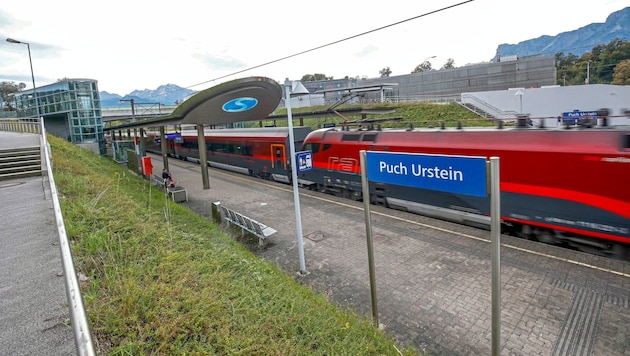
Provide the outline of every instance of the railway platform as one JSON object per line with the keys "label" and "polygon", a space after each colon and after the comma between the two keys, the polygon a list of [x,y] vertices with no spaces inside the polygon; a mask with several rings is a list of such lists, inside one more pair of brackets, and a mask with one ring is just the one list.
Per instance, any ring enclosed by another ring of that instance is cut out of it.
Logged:
{"label": "railway platform", "polygon": [[[491,298],[491,256],[489,232],[381,207],[373,206],[372,217],[379,326],[403,345],[411,345],[432,355],[490,355],[492,335]],[[630,263],[605,258],[502,235],[501,260],[501,355],[629,355],[630,349]],[[255,254],[278,265],[304,284],[325,295],[336,304],[368,317],[372,316],[364,215],[362,203],[304,190],[300,194],[306,268],[309,274],[300,276],[293,202],[291,186],[209,168],[210,189],[202,189],[200,166],[172,159],[169,163],[170,172],[189,190],[190,200],[181,204],[210,219],[212,203],[218,201],[278,230],[270,239],[266,249],[251,248]],[[161,156],[152,155],[155,167],[161,167]]]}
{"label": "railway platform", "polygon": [[[61,255],[52,201],[44,176],[35,176],[0,180],[0,196],[3,208],[0,219],[0,355],[76,355],[76,350],[70,320],[62,268]],[[40,146],[39,134],[4,132],[0,131],[0,149]]]}

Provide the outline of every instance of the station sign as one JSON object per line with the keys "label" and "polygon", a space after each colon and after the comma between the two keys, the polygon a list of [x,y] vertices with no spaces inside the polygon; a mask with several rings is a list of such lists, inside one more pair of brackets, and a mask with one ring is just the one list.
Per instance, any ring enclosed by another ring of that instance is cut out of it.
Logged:
{"label": "station sign", "polygon": [[487,164],[486,157],[439,155],[382,152],[366,151],[366,160],[367,176],[370,181],[455,193],[484,197],[487,195]]}
{"label": "station sign", "polygon": [[298,173],[305,172],[313,169],[313,166],[312,151],[302,151],[296,153],[296,160],[298,168]]}
{"label": "station sign", "polygon": [[571,112],[563,112],[562,117],[562,121],[565,122],[577,122],[577,120],[582,119],[593,118],[597,118],[599,115],[597,111],[583,111],[575,110]]}

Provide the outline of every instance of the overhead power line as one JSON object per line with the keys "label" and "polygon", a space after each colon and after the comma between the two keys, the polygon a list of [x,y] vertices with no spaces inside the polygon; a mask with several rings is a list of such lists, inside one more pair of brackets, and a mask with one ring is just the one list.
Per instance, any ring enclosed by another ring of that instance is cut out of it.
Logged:
{"label": "overhead power line", "polygon": [[378,31],[395,26],[420,18],[444,11],[472,2],[473,0],[468,0],[452,5],[448,6],[432,11],[403,20],[351,36],[299,52],[254,66],[228,74],[209,80],[186,87],[188,89],[215,81],[238,74],[275,63],[291,58],[327,47],[362,36]]}

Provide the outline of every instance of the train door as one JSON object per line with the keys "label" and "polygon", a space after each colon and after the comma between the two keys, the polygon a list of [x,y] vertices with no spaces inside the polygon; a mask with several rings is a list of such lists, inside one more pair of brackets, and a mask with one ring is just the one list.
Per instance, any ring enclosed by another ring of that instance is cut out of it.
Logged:
{"label": "train door", "polygon": [[286,150],[285,145],[279,144],[270,144],[271,154],[271,167],[274,168],[287,170]]}
{"label": "train door", "polygon": [[167,139],[167,143],[166,145],[167,151],[167,155],[174,157],[175,155],[175,144],[174,139]]}

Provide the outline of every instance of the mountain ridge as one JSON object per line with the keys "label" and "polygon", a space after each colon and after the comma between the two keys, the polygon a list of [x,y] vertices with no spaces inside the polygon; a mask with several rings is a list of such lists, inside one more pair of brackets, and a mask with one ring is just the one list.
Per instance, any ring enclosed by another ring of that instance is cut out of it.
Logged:
{"label": "mountain ridge", "polygon": [[500,44],[497,49],[494,61],[502,57],[511,56],[515,55],[520,57],[538,55],[554,55],[560,52],[567,54],[571,53],[578,56],[591,51],[594,46],[607,44],[615,39],[630,40],[630,7],[626,7],[609,15],[604,23],[592,23],[571,31],[562,32],[554,36],[544,35],[537,38],[523,41],[516,44]]}
{"label": "mountain ridge", "polygon": [[105,91],[99,91],[101,107],[105,108],[110,107],[119,107],[122,105],[129,105],[125,103],[121,103],[121,100],[127,101],[133,99],[136,104],[145,104],[149,103],[153,104],[172,105],[176,105],[195,92],[194,90],[183,88],[174,84],[168,84],[164,85],[161,85],[154,90],[147,89],[141,90],[135,90],[130,93],[123,96]]}

